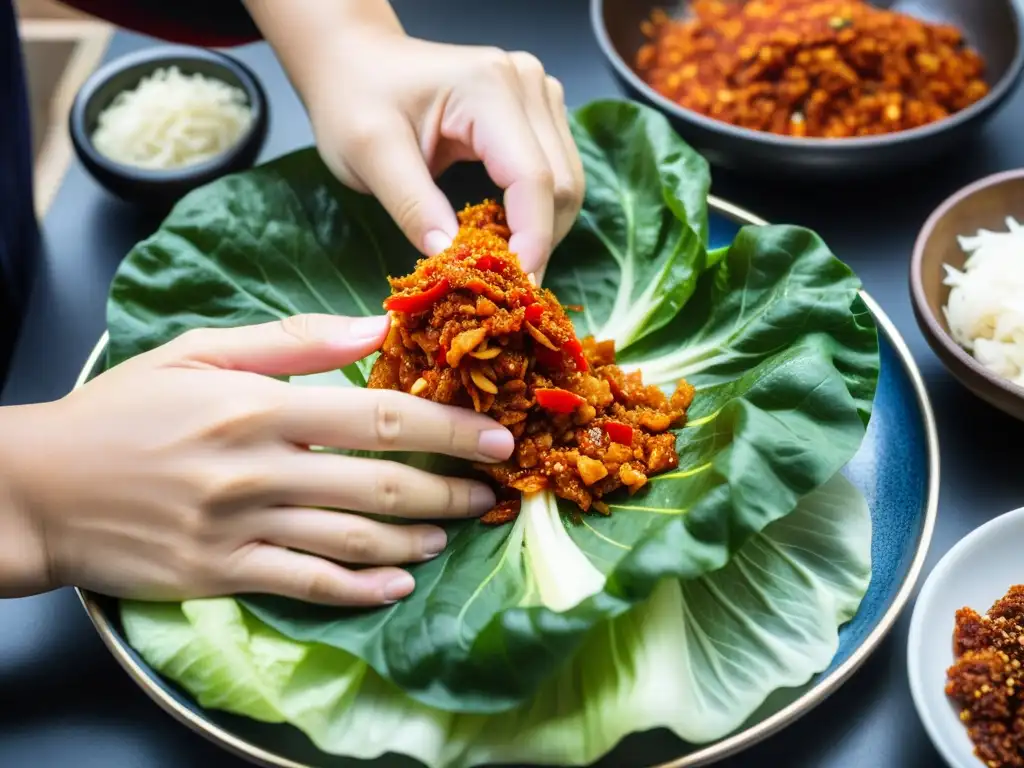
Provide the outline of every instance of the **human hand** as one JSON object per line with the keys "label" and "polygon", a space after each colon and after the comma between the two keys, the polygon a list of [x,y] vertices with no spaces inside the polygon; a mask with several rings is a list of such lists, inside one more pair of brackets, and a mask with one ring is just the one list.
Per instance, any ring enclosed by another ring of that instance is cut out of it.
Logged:
{"label": "human hand", "polygon": [[375,195],[418,249],[429,255],[445,249],[459,228],[451,204],[432,180],[456,161],[480,159],[494,182],[502,189],[512,236],[510,246],[527,271],[541,276],[551,250],[571,228],[582,204],[584,181],[582,165],[569,128],[562,87],[531,53],[507,53],[496,48],[439,44],[406,36],[386,4],[369,0],[342,0],[327,13],[319,0],[301,0],[286,5],[265,0],[249,0],[248,7],[284,62],[309,111],[321,156],[337,177],[348,186]]}
{"label": "human hand", "polygon": [[129,598],[165,600],[254,592],[279,594],[311,602],[341,605],[373,605],[396,601],[413,590],[413,577],[396,565],[427,560],[444,550],[444,529],[423,522],[391,526],[357,514],[317,509],[326,507],[421,520],[470,517],[487,511],[496,500],[488,486],[473,481],[440,477],[393,462],[309,451],[308,444],[347,449],[424,451],[486,461],[505,460],[513,450],[512,434],[492,421],[465,409],[446,407],[394,391],[288,385],[269,377],[335,370],[379,349],[390,325],[386,317],[354,319],[307,314],[272,323],[231,329],[191,331],[162,347],[122,363],[56,403],[0,410],[0,497],[0,592],[23,595],[69,584]]}

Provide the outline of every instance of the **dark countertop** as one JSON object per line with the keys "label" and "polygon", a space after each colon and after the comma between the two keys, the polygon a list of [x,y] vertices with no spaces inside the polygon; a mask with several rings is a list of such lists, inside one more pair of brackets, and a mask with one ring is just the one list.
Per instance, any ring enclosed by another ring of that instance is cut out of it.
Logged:
{"label": "dark countertop", "polygon": [[[918,332],[908,300],[907,267],[916,233],[933,207],[961,185],[995,171],[1024,166],[1024,92],[1020,92],[975,143],[926,172],[916,171],[864,188],[777,187],[769,183],[715,173],[713,192],[768,219],[804,225],[819,231],[839,256],[851,264],[904,335],[924,375],[939,422],[943,472],[939,520],[927,567],[971,529],[1024,503],[1024,477],[1018,468],[1023,427],[973,398],[945,372]],[[242,766],[238,761],[174,722],[134,686],[104,649],[71,591],[0,603],[0,768],[180,768],[191,765]],[[2,402],[12,404],[58,398],[68,391],[103,328],[108,283],[120,259],[136,241],[150,233],[157,222],[108,197],[77,164],[72,166],[43,226],[46,253]],[[918,721],[907,686],[905,655],[909,609],[887,639],[850,681],[819,708],[772,739],[723,765],[804,768],[922,768],[942,765]],[[570,105],[619,94],[590,33],[586,0],[527,0],[483,6],[468,0],[398,0],[395,4],[411,34],[458,43],[488,44],[534,52],[564,84]],[[260,44],[236,52],[261,76],[273,102],[266,159],[311,142],[311,132],[300,106],[270,51]],[[145,38],[122,34],[114,38],[108,59],[153,42]]]}

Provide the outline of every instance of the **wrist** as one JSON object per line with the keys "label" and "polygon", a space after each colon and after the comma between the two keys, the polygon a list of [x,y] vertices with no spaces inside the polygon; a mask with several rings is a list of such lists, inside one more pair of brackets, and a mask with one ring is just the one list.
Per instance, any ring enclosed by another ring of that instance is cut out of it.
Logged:
{"label": "wrist", "polygon": [[60,585],[56,576],[58,571],[51,559],[46,522],[41,513],[41,508],[33,499],[32,488],[43,482],[54,482],[45,465],[49,452],[43,444],[45,410],[54,405],[37,405],[0,407],[0,597],[17,597],[47,591]]}
{"label": "wrist", "polygon": [[385,0],[335,0],[327,6],[320,0],[289,0],[288,4],[275,0],[245,0],[248,11],[283,65],[292,83],[307,106],[315,99],[319,84],[323,79],[336,86],[338,77],[346,73],[337,71],[339,62],[356,65],[364,56],[363,51],[372,51],[376,42],[406,35],[389,1]]}

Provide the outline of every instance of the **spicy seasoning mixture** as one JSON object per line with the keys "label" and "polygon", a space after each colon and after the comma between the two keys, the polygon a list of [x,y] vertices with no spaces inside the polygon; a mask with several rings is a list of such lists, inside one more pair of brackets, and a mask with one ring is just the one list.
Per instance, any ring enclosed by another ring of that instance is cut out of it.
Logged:
{"label": "spicy seasoning mixture", "polygon": [[643,487],[651,475],[677,467],[676,436],[668,430],[683,424],[695,390],[683,380],[670,398],[656,386],[645,386],[639,372],[625,373],[615,364],[614,342],[577,338],[567,313],[551,291],[537,287],[508,248],[509,231],[502,206],[489,201],[460,212],[460,231],[447,251],[418,261],[413,274],[390,279],[392,294],[383,305],[392,315],[392,327],[369,377],[368,387],[398,390],[441,403],[472,408],[506,425],[517,441],[510,461],[477,467],[504,489],[504,499],[482,519],[487,524],[504,524],[519,513],[519,494],[549,489],[586,511],[610,512],[602,498],[625,486],[631,494]]}
{"label": "spicy seasoning mixture", "polygon": [[736,126],[787,136],[836,138],[859,137],[893,133],[939,121],[977,102],[988,93],[982,56],[966,46],[961,32],[953,26],[932,24],[856,0],[692,0],[688,18],[674,19],[657,9],[641,27],[649,42],[641,47],[634,62],[638,74],[659,93],[683,107]]}
{"label": "spicy seasoning mixture", "polygon": [[968,607],[957,610],[954,637],[954,653],[957,661],[948,669],[945,691],[960,707],[960,719],[966,726],[977,756],[989,768],[1024,767],[1024,698],[1021,694],[1024,674],[1024,585],[1016,585],[995,603],[984,617]]}

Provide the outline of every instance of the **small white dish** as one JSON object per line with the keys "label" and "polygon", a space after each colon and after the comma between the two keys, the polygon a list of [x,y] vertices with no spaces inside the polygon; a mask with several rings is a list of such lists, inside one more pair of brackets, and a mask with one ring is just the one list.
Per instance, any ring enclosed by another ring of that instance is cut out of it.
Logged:
{"label": "small white dish", "polygon": [[933,743],[951,768],[984,768],[984,763],[976,757],[965,727],[959,719],[957,706],[945,695],[946,671],[953,662],[953,634],[956,610],[966,606],[983,614],[1015,584],[1024,584],[1024,559],[1020,556],[1024,543],[1024,507],[1000,516],[981,526],[960,541],[944,556],[925,582],[914,609],[908,640],[908,670],[911,693],[919,715]]}

